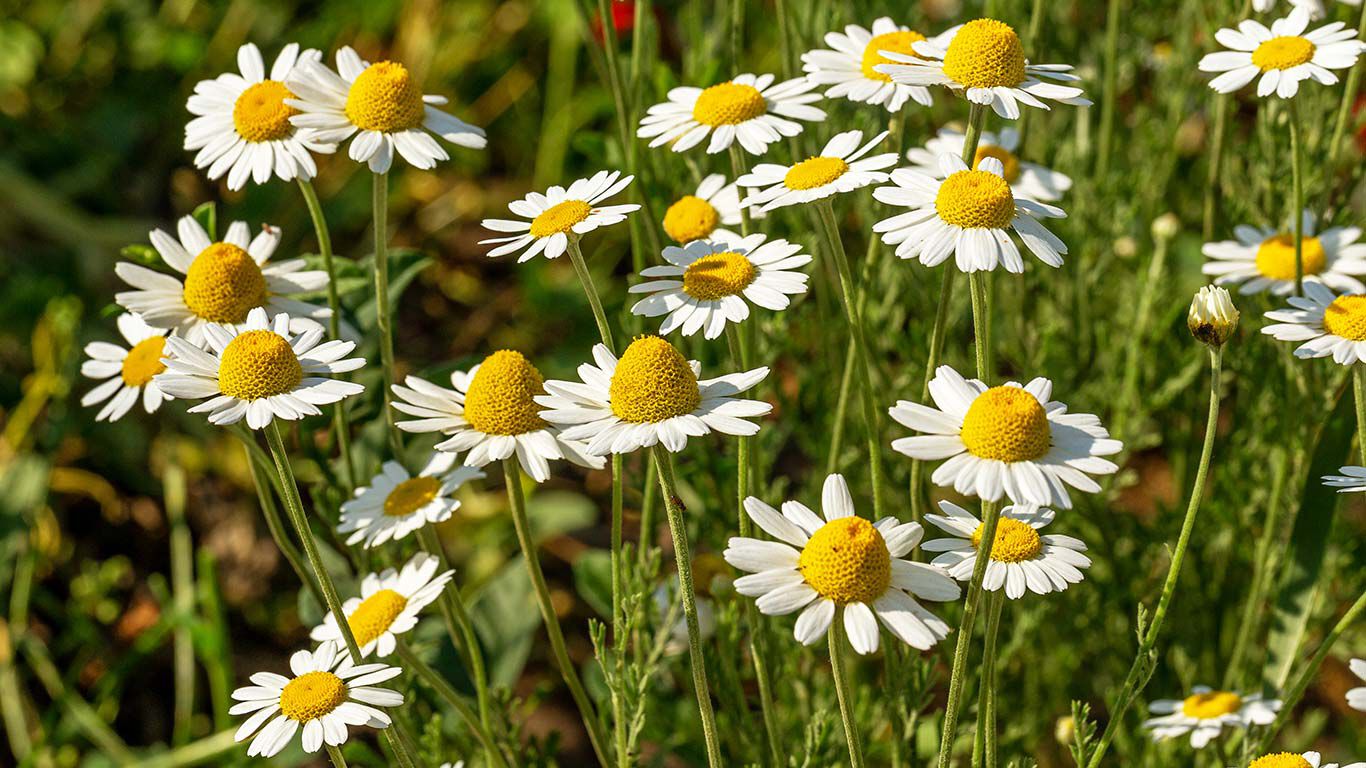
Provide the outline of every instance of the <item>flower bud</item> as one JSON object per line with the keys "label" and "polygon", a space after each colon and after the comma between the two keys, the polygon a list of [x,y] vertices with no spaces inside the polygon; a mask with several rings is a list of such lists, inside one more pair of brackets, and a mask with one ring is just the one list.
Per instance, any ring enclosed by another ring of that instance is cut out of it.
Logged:
{"label": "flower bud", "polygon": [[1055,729],[1054,733],[1056,741],[1061,745],[1065,746],[1069,746],[1075,741],[1075,722],[1073,717],[1069,715],[1058,718],[1055,724]]}
{"label": "flower bud", "polygon": [[1233,304],[1229,293],[1225,288],[1214,286],[1204,286],[1196,293],[1191,303],[1188,315],[1188,328],[1196,340],[1216,348],[1224,344],[1236,330],[1239,320],[1240,314]]}
{"label": "flower bud", "polygon": [[1180,231],[1181,225],[1180,219],[1173,213],[1168,212],[1160,216],[1153,221],[1151,227],[1152,236],[1158,240],[1170,240]]}

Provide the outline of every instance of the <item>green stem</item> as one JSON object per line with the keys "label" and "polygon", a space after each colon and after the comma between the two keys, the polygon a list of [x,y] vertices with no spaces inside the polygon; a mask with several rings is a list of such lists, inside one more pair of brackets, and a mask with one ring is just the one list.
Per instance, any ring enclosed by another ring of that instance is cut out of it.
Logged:
{"label": "green stem", "polygon": [[1211,140],[1211,148],[1204,192],[1202,230],[1203,241],[1209,241],[1213,238],[1214,221],[1218,196],[1219,181],[1222,168],[1222,157],[1225,145],[1225,136],[1230,97],[1226,94],[1215,94],[1215,109]]}
{"label": "green stem", "polygon": [[447,703],[464,720],[468,723],[474,736],[485,750],[491,764],[500,768],[507,765],[504,754],[498,748],[495,740],[465,699],[458,694],[443,677],[412,651],[405,640],[399,638],[396,648],[405,669],[413,672]]}
{"label": "green stem", "polygon": [[[303,564],[301,553],[289,538],[283,521],[275,504],[271,489],[277,486],[267,474],[268,471],[253,454],[252,449],[260,450],[249,432],[233,430],[243,440],[248,459],[248,463],[261,509],[268,528],[278,548],[300,581],[321,604],[322,595],[315,580]],[[269,458],[263,457],[268,464]]]}
{"label": "green stem", "polygon": [[[1349,72],[1335,120],[1326,166],[1328,174],[1334,173],[1348,122],[1352,114],[1361,80],[1361,67],[1355,64]],[[1366,7],[1363,8],[1359,16],[1357,35],[1358,39],[1366,35]]]}
{"label": "green stem", "polygon": [[832,672],[851,764],[851,768],[864,768],[865,762],[855,719],[854,706],[844,660],[844,640],[843,617],[844,608],[840,607],[827,634]]}
{"label": "green stem", "polygon": [[195,659],[191,628],[195,600],[194,591],[193,544],[190,531],[185,519],[186,493],[186,477],[184,471],[178,464],[170,462],[163,473],[164,505],[170,530],[171,578],[175,612],[173,650],[174,686],[173,746],[183,745],[190,740],[191,719],[194,711]]}
{"label": "green stem", "polygon": [[1357,426],[1358,449],[1362,457],[1363,465],[1366,465],[1366,364],[1358,363],[1353,366],[1353,383]]}
{"label": "green stem", "polygon": [[836,473],[843,446],[843,437],[849,398],[852,388],[855,359],[855,349],[851,344],[846,351],[840,381],[831,435],[828,448],[825,475]]}
{"label": "green stem", "polygon": [[330,744],[324,744],[325,748],[331,762],[335,768],[347,768],[347,763],[340,748]]}
{"label": "green stem", "polygon": [[997,703],[997,642],[1004,603],[1004,593],[1002,589],[992,593],[989,600],[983,655],[983,688],[985,692],[984,727],[985,768],[997,768],[997,734],[996,725]]}
{"label": "green stem", "polygon": [[1121,11],[1119,0],[1108,0],[1105,42],[1104,80],[1101,115],[1097,152],[1096,178],[1104,180],[1108,174],[1115,117],[1118,83],[1118,30]]}
{"label": "green stem", "polygon": [[1140,356],[1146,336],[1156,293],[1160,285],[1170,242],[1168,238],[1160,236],[1155,238],[1154,251],[1140,293],[1132,324],[1126,334],[1127,340],[1122,386],[1117,404],[1115,434],[1126,434],[1124,429],[1140,405],[1137,395],[1140,373],[1143,367]]}
{"label": "green stem", "polygon": [[1292,182],[1292,209],[1295,259],[1295,292],[1297,296],[1303,296],[1303,218],[1304,198],[1301,159],[1301,135],[1297,110],[1294,99],[1289,99],[1287,103],[1291,150]]}
{"label": "green stem", "polygon": [[1264,607],[1265,593],[1279,560],[1272,555],[1272,547],[1278,536],[1281,526],[1281,513],[1288,505],[1283,498],[1283,490],[1290,461],[1290,453],[1282,449],[1276,449],[1273,465],[1272,482],[1262,531],[1255,549],[1253,577],[1239,622],[1236,626],[1240,627],[1226,670],[1223,686],[1224,691],[1238,688],[1244,658],[1259,625],[1259,613]]}
{"label": "green stem", "polygon": [[[732,143],[728,151],[732,173],[731,183],[735,183],[741,176],[747,173],[745,160],[742,155],[740,146],[736,143]],[[740,208],[741,222],[741,236],[747,236],[753,231],[753,224],[748,206]]]}
{"label": "green stem", "polygon": [[631,764],[629,728],[625,712],[624,690],[620,682],[624,675],[625,656],[628,643],[626,635],[626,619],[623,606],[624,592],[623,526],[624,522],[624,485],[620,480],[623,470],[623,458],[621,454],[612,454],[611,458],[613,479],[611,505],[610,557],[612,601],[612,641],[615,647],[616,679],[611,686],[611,698],[616,755],[619,768],[629,768]]}
{"label": "green stem", "polygon": [[792,79],[794,72],[794,66],[792,52],[795,47],[792,39],[791,26],[787,6],[787,0],[775,0],[774,7],[779,38],[780,54],[780,71],[784,79]]}
{"label": "green stem", "polygon": [[373,263],[376,309],[376,325],[378,332],[383,378],[383,408],[391,453],[398,462],[403,463],[403,437],[395,422],[394,410],[391,406],[393,385],[395,381],[395,370],[392,319],[389,291],[389,271],[387,223],[387,174],[375,173],[373,177],[373,192],[372,197],[374,244]]}
{"label": "green stem", "polygon": [[969,283],[972,307],[974,334],[974,347],[977,377],[989,386],[991,373],[989,335],[989,307],[986,277],[989,273],[984,271],[978,271],[969,274]]}
{"label": "green stem", "polygon": [[88,702],[77,693],[68,690],[58,669],[47,652],[47,648],[38,637],[28,634],[20,639],[20,645],[32,673],[37,677],[51,699],[66,710],[71,722],[96,746],[103,755],[112,759],[116,765],[128,765],[134,763],[134,755],[122,739]]}
{"label": "green stem", "polygon": [[588,268],[580,248],[578,236],[569,236],[568,252],[571,262],[585,293],[602,341],[614,355],[616,350],[612,335],[612,331],[600,298],[592,280],[591,273]]}

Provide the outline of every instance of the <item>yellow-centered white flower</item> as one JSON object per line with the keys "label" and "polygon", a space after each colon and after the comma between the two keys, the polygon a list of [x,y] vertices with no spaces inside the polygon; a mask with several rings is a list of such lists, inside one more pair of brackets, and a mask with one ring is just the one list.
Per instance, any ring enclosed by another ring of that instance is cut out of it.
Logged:
{"label": "yellow-centered white flower", "polygon": [[[416,627],[421,610],[437,599],[453,578],[453,569],[438,573],[439,561],[434,555],[418,552],[399,570],[392,568],[366,575],[362,581],[360,597],[348,599],[341,608],[364,658],[373,652],[380,658],[389,656],[396,648],[396,637]],[[339,624],[330,610],[322,622],[311,630],[310,638],[316,642],[333,644],[339,653],[344,652],[346,645]]]}
{"label": "yellow-centered white flower", "polygon": [[[1295,292],[1295,245],[1293,231],[1288,227],[1281,230],[1240,225],[1234,228],[1235,239],[1203,244],[1202,253],[1209,259],[1202,267],[1204,274],[1214,276],[1216,285],[1239,285],[1239,292],[1244,295],[1268,291],[1281,296]],[[1362,233],[1358,226],[1331,227],[1316,235],[1314,216],[1307,210],[1302,213],[1301,264],[1304,283],[1321,283],[1340,293],[1366,293],[1366,286],[1358,277],[1366,274],[1366,243],[1357,243]]]}
{"label": "yellow-centered white flower", "polygon": [[166,369],[163,361],[166,330],[151,328],[136,315],[125,313],[116,318],[117,327],[129,346],[125,348],[112,343],[98,341],[87,344],[84,351],[88,359],[82,363],[81,372],[85,377],[102,381],[82,397],[80,405],[89,407],[99,403],[105,403],[95,417],[97,421],[115,421],[122,418],[140,398],[145,411],[150,414],[158,410],[163,401],[170,399],[155,382],[154,377]]}
{"label": "yellow-centered white flower", "polygon": [[396,461],[386,461],[368,485],[356,489],[354,498],[341,505],[338,533],[351,534],[345,542],[350,545],[362,542],[366,549],[391,541],[397,541],[426,525],[447,521],[462,503],[453,495],[467,481],[485,476],[481,469],[465,466],[454,467],[455,454],[435,452],[415,477]]}
{"label": "yellow-centered white flower", "polygon": [[619,194],[633,181],[633,176],[623,176],[617,171],[601,171],[590,178],[577,180],[568,187],[552,186],[544,193],[532,192],[522,199],[509,203],[509,211],[526,220],[484,219],[481,226],[492,231],[514,234],[479,241],[481,245],[497,245],[487,255],[494,257],[525,250],[518,258],[518,263],[527,261],[542,253],[552,260],[566,252],[571,237],[580,237],[599,228],[625,222],[626,215],[640,209],[639,204],[597,205],[602,201]]}
{"label": "yellow-centered white flower", "polygon": [[[977,169],[983,159],[990,157],[1002,162],[1003,171],[1002,175],[1016,196],[1037,201],[1054,202],[1072,187],[1072,179],[1068,176],[1040,165],[1023,161],[1019,155],[1020,133],[1016,128],[1005,127],[998,134],[986,130],[981,133],[973,165]],[[922,147],[912,148],[905,153],[915,169],[941,179],[943,172],[939,159],[943,154],[961,158],[964,148],[965,136],[961,131],[944,127]]]}
{"label": "yellow-centered white flower", "polygon": [[882,132],[860,147],[863,131],[854,130],[841,133],[831,138],[819,154],[789,166],[766,163],[759,164],[749,173],[737,178],[737,184],[742,187],[760,189],[752,192],[741,202],[743,206],[765,212],[782,207],[811,202],[886,181],[890,176],[883,170],[896,164],[897,156],[895,152],[863,157],[887,136],[887,132]]}
{"label": "yellow-centered white flower", "polygon": [[761,156],[772,143],[800,134],[804,128],[798,121],[824,121],[826,113],[810,104],[821,99],[820,94],[810,92],[817,84],[802,76],[776,84],[772,74],[756,75],[746,73],[707,88],[675,87],[668,92],[668,101],[650,106],[637,131],[638,138],[651,138],[650,147],[668,146],[675,152],[684,152],[711,136],[705,152],[713,154],[725,151],[736,141],[750,154]]}
{"label": "yellow-centered white flower", "polygon": [[1159,699],[1149,704],[1149,711],[1157,716],[1144,721],[1143,725],[1155,742],[1181,737],[1189,733],[1190,745],[1197,750],[1203,748],[1222,733],[1223,729],[1244,730],[1253,725],[1268,725],[1274,721],[1282,703],[1277,700],[1264,700],[1260,694],[1242,695],[1236,692],[1216,690],[1206,686],[1194,686],[1186,699]]}
{"label": "yellow-centered white flower", "polygon": [[[802,54],[803,68],[809,80],[822,85],[829,85],[824,94],[826,98],[845,98],[853,102],[884,106],[889,113],[898,113],[909,99],[926,107],[932,105],[931,94],[926,86],[897,83],[887,74],[876,69],[879,64],[894,63],[881,52],[888,51],[914,56],[913,43],[926,40],[926,36],[903,25],[898,25],[890,17],[880,17],[874,21],[871,30],[855,24],[846,25],[843,32],[833,31],[823,36],[828,49],[815,49]],[[946,45],[946,41],[935,39],[935,44]]]}
{"label": "yellow-centered white flower", "polygon": [[1269,28],[1252,18],[1240,22],[1237,29],[1223,28],[1214,34],[1217,41],[1230,50],[1206,54],[1197,65],[1201,71],[1220,74],[1209,83],[1210,87],[1223,94],[1237,91],[1259,76],[1257,95],[1264,98],[1273,94],[1283,99],[1295,96],[1302,81],[1312,79],[1324,85],[1334,85],[1339,77],[1330,70],[1351,69],[1363,50],[1363,44],[1343,22],[1334,22],[1305,33],[1312,16],[1308,8],[1297,5],[1287,17],[1274,21]]}
{"label": "yellow-centered white flower", "polygon": [[[670,205],[663,218],[662,226],[668,236],[681,246],[697,240],[730,240],[740,238],[739,234],[728,228],[740,225],[742,221],[739,191],[736,183],[727,184],[723,174],[710,174],[703,179],[693,194],[684,195]],[[763,218],[763,213],[753,209],[750,213],[751,219]]]}
{"label": "yellow-centered white flower", "polygon": [[[1312,751],[1301,753],[1284,752],[1268,754],[1255,759],[1249,764],[1248,768],[1339,768],[1337,763],[1322,763],[1322,754]],[[1366,768],[1366,762],[1355,762],[1342,768]]]}
{"label": "yellow-centered white flower", "polygon": [[1337,295],[1321,284],[1305,282],[1303,297],[1290,296],[1286,299],[1292,308],[1270,311],[1264,315],[1275,323],[1262,327],[1262,333],[1283,341],[1304,342],[1293,352],[1297,358],[1306,359],[1331,356],[1336,363],[1349,366],[1366,360],[1366,295],[1358,294]]}
{"label": "yellow-centered white flower", "polygon": [[[982,586],[991,592],[1004,589],[1008,599],[1020,599],[1027,591],[1042,595],[1062,591],[1084,579],[1082,571],[1091,565],[1091,561],[1084,553],[1088,547],[1080,540],[1066,535],[1040,533],[1041,529],[1053,522],[1056,513],[1052,510],[1028,505],[1010,505],[1002,509]],[[983,522],[963,508],[948,501],[939,501],[943,515],[925,515],[928,522],[949,533],[952,537],[929,540],[922,545],[924,552],[942,552],[931,563],[943,568],[958,581],[969,581],[974,571],[982,538]]]}

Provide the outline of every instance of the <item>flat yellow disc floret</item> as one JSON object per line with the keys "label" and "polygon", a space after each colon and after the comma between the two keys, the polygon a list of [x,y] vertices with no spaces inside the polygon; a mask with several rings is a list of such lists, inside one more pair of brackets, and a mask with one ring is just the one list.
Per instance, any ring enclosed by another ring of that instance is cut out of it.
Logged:
{"label": "flat yellow disc floret", "polygon": [[757,275],[757,270],[747,257],[738,253],[728,251],[705,256],[695,261],[687,267],[683,275],[683,291],[698,300],[712,301],[739,294],[753,282]]}
{"label": "flat yellow disc floret", "polygon": [[1250,764],[1248,768],[1312,768],[1312,764],[1300,754],[1282,752],[1266,755],[1256,759]]}
{"label": "flat yellow disc floret", "polygon": [[766,114],[767,109],[766,102],[759,90],[749,85],[726,82],[704,89],[698,97],[693,108],[693,118],[699,123],[710,126],[736,125]]}
{"label": "flat yellow disc floret", "polygon": [[385,633],[406,607],[408,601],[406,597],[392,589],[381,589],[362,601],[346,619],[355,637],[357,644],[363,647]]}
{"label": "flat yellow disc floret", "polygon": [[242,138],[250,142],[265,142],[285,139],[294,133],[289,119],[300,111],[286,104],[284,100],[296,97],[282,82],[266,80],[250,86],[239,95],[234,104],[233,121],[236,131]]}
{"label": "flat yellow disc floret", "polygon": [[1035,396],[1021,388],[1012,386],[999,386],[988,389],[975,398],[965,414],[961,431],[961,439],[970,453],[981,458],[1009,462],[1028,461],[1040,458],[1048,452],[1051,441],[1051,432],[1046,412]]}
{"label": "flat yellow disc floret", "polygon": [[663,228],[670,237],[680,244],[684,244],[709,237],[715,230],[720,222],[719,212],[709,202],[693,195],[686,195],[671,205],[667,210],[663,220]]}
{"label": "flat yellow disc floret", "polygon": [[1253,64],[1263,71],[1289,69],[1306,63],[1312,60],[1316,49],[1314,43],[1301,36],[1278,36],[1263,42],[1252,52],[1251,59]]}
{"label": "flat yellow disc floret", "polygon": [[150,382],[154,376],[165,371],[166,365],[161,361],[166,337],[157,335],[147,338],[132,347],[123,361],[121,368],[121,376],[124,383],[131,387],[141,387]]}
{"label": "flat yellow disc floret", "polygon": [[1001,177],[987,171],[975,170],[967,170],[954,173],[943,181],[935,199],[935,205],[939,218],[945,222],[966,229],[977,228],[1004,229],[1010,225],[1015,215],[1015,203],[1009,184]]}
{"label": "flat yellow disc floret", "polygon": [[441,483],[436,477],[420,476],[400,482],[386,496],[383,507],[383,514],[390,517],[404,517],[412,514],[423,508],[437,497],[441,488]]}
{"label": "flat yellow disc floret", "polygon": [[949,44],[943,63],[944,73],[959,85],[970,88],[1014,87],[1025,80],[1025,58],[1020,40],[1010,25],[993,19],[977,19],[962,26]]}
{"label": "flat yellow disc floret", "polygon": [[303,371],[297,356],[288,342],[281,336],[269,330],[251,330],[238,335],[224,348],[219,369],[219,389],[225,395],[248,401],[264,398],[292,391],[302,381]]}
{"label": "flat yellow disc floret", "polygon": [[397,132],[418,127],[423,123],[425,109],[421,92],[412,80],[408,71],[401,63],[383,61],[368,66],[351,84],[345,104],[345,114],[351,123],[361,129],[385,133]]}
{"label": "flat yellow disc floret", "polygon": [[290,681],[283,689],[280,698],[280,708],[285,716],[297,722],[307,722],[324,716],[330,713],[347,700],[347,686],[337,675],[327,671],[312,671],[299,676]]}
{"label": "flat yellow disc floret", "polygon": [[[998,522],[990,557],[991,560],[1006,563],[1016,563],[1034,559],[1043,550],[1040,536],[1032,526],[1011,518],[1002,517]],[[970,537],[974,548],[980,548],[984,524],[980,524]]]}
{"label": "flat yellow disc floret", "polygon": [[592,208],[588,203],[580,200],[566,200],[548,208],[536,216],[530,226],[530,233],[533,237],[541,238],[556,234],[566,234],[570,232],[573,226],[583,221],[590,215]]}
{"label": "flat yellow disc floret", "polygon": [[464,417],[476,431],[492,435],[518,435],[547,428],[540,416],[541,407],[532,398],[545,393],[542,375],[521,353],[511,350],[500,350],[490,355],[481,363],[469,385],[465,398]]}
{"label": "flat yellow disc floret", "polygon": [[795,190],[805,190],[820,187],[836,180],[849,170],[849,166],[843,159],[835,157],[815,156],[793,165],[784,176],[784,183],[787,188]]}
{"label": "flat yellow disc floret", "polygon": [[669,342],[657,336],[642,336],[633,341],[621,356],[611,379],[609,390],[609,403],[614,414],[623,421],[637,423],[653,423],[692,413],[702,401],[696,376],[688,362]]}
{"label": "flat yellow disc floret", "polygon": [[1018,179],[1020,171],[1020,164],[1018,158],[1012,153],[998,146],[979,144],[975,154],[973,169],[978,168],[984,158],[990,157],[996,159],[1002,163],[1004,169],[1003,176],[1007,183],[1012,183]]}
{"label": "flat yellow disc floret", "polygon": [[1242,707],[1242,700],[1240,696],[1234,693],[1221,691],[1212,691],[1190,695],[1182,702],[1182,714],[1188,717],[1199,719],[1213,719],[1236,712]]}
{"label": "flat yellow disc floret", "polygon": [[914,31],[904,30],[874,36],[865,47],[861,62],[861,71],[865,78],[886,82],[892,82],[892,78],[886,74],[877,71],[873,68],[882,64],[900,64],[881,55],[880,51],[889,51],[919,58],[923,58],[914,52],[912,44],[926,39],[924,35]]}
{"label": "flat yellow disc floret", "polygon": [[188,309],[199,318],[210,322],[234,324],[243,322],[250,310],[264,305],[267,297],[267,284],[259,265],[245,250],[231,243],[220,242],[212,244],[197,255],[187,271],[183,287],[183,299]]}
{"label": "flat yellow disc floret", "polygon": [[[1263,241],[1256,252],[1255,265],[1260,275],[1275,280],[1295,280],[1295,259],[1293,234],[1277,234]],[[1304,275],[1313,275],[1322,272],[1327,264],[1326,253],[1318,237],[1303,237],[1301,245],[1301,261]]]}
{"label": "flat yellow disc floret", "polygon": [[1354,341],[1366,341],[1366,296],[1358,295],[1344,295],[1336,298],[1325,311],[1323,322],[1324,329],[1335,336]]}
{"label": "flat yellow disc floret", "polygon": [[842,605],[855,602],[870,604],[885,593],[890,583],[890,553],[880,532],[867,519],[851,516],[826,523],[812,535],[800,554],[799,568],[805,580],[821,597]]}

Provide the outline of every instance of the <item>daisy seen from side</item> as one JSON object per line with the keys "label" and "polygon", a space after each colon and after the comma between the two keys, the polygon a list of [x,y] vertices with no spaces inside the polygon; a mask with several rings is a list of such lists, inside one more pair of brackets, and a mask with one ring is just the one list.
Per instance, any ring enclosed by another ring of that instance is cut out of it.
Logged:
{"label": "daisy seen from side", "polygon": [[1302,359],[1331,356],[1339,365],[1353,365],[1366,359],[1366,295],[1360,294],[1335,295],[1330,289],[1320,284],[1305,281],[1303,297],[1291,296],[1285,298],[1292,308],[1269,311],[1264,315],[1274,323],[1262,327],[1262,333],[1283,341],[1304,342],[1293,351],[1295,356]]}
{"label": "daisy seen from side", "polygon": [[[1068,176],[1040,165],[1022,160],[1018,153],[1021,135],[1017,129],[1008,126],[997,133],[986,131],[981,133],[972,168],[979,168],[982,160],[991,156],[1002,163],[1003,177],[1017,196],[1036,201],[1052,202],[1060,199],[1072,186],[1072,179]],[[906,151],[907,158],[917,170],[937,178],[942,174],[939,158],[945,154],[961,158],[964,149],[965,135],[960,131],[948,127],[940,129],[937,135],[929,139],[923,147],[916,147]]]}
{"label": "daisy seen from side", "polygon": [[[1204,274],[1214,276],[1216,284],[1222,286],[1239,285],[1239,292],[1246,295],[1268,291],[1280,297],[1295,292],[1295,244],[1293,231],[1240,225],[1234,228],[1234,239],[1203,244],[1201,253],[1208,258],[1202,268]],[[1362,233],[1360,228],[1352,226],[1328,228],[1315,235],[1315,217],[1307,210],[1302,216],[1301,262],[1304,283],[1320,283],[1340,293],[1366,293],[1366,286],[1359,278],[1366,274],[1366,243],[1357,243]]]}
{"label": "daisy seen from side", "polygon": [[1221,734],[1223,729],[1240,730],[1256,725],[1267,725],[1273,722],[1281,706],[1281,701],[1264,699],[1260,694],[1242,695],[1235,692],[1216,690],[1206,686],[1196,686],[1191,689],[1191,694],[1183,699],[1158,700],[1149,704],[1149,711],[1157,716],[1144,721],[1142,725],[1155,742],[1189,735],[1190,745],[1196,749],[1202,749]]}
{"label": "daisy seen from side", "polygon": [[401,539],[424,526],[448,520],[461,503],[453,494],[467,481],[485,476],[481,469],[465,466],[453,467],[456,458],[453,454],[435,452],[415,477],[397,461],[386,461],[368,485],[356,489],[354,497],[341,505],[338,533],[350,534],[346,541],[348,545],[360,543],[366,548]]}
{"label": "daisy seen from side", "polygon": [[651,139],[649,147],[667,146],[675,152],[685,152],[710,137],[706,150],[708,154],[723,152],[736,142],[751,155],[762,155],[773,142],[800,134],[804,128],[799,121],[824,121],[825,111],[811,105],[821,99],[821,94],[811,92],[818,84],[803,76],[775,84],[772,74],[755,75],[747,73],[707,88],[675,87],[668,92],[666,101],[649,107],[637,130],[637,137]]}
{"label": "daisy seen from side", "polygon": [[482,240],[479,244],[496,246],[486,255],[496,257],[519,251],[518,264],[543,253],[546,258],[553,259],[565,253],[572,238],[576,239],[601,227],[614,225],[625,221],[626,215],[640,209],[639,204],[598,205],[603,201],[620,193],[633,181],[633,176],[623,176],[617,171],[601,171],[589,178],[576,180],[567,188],[552,185],[545,193],[533,192],[509,205],[509,211],[523,219],[485,219],[482,223],[483,228],[509,235]]}
{"label": "daisy seen from side", "polygon": [[[1082,571],[1091,565],[1084,542],[1071,536],[1039,533],[1056,518],[1054,510],[1026,505],[1010,505],[1002,509],[982,586],[991,592],[1004,588],[1007,598],[1020,599],[1027,591],[1040,595],[1063,591],[1084,579]],[[932,562],[960,581],[970,581],[981,542],[982,521],[966,510],[948,501],[939,501],[942,515],[925,515],[928,522],[949,533],[950,537],[926,541],[921,548],[928,552],[942,552]]]}
{"label": "daisy seen from side", "polygon": [[1295,97],[1301,82],[1311,79],[1323,85],[1334,85],[1339,77],[1331,70],[1345,70],[1354,66],[1363,49],[1363,44],[1343,22],[1331,23],[1305,33],[1311,20],[1310,9],[1298,4],[1288,16],[1273,22],[1269,28],[1254,19],[1242,20],[1237,29],[1221,28],[1214,36],[1227,50],[1206,54],[1197,65],[1202,72],[1220,73],[1209,82],[1210,88],[1221,93],[1233,93],[1260,76],[1256,91],[1258,97],[1276,96],[1283,99]]}
{"label": "daisy seen from side", "polygon": [[[379,658],[390,656],[396,648],[396,637],[416,627],[421,610],[437,599],[453,578],[453,570],[438,573],[439,559],[426,553],[417,553],[399,570],[392,568],[365,576],[361,584],[361,595],[343,604],[343,612],[364,658],[375,652]],[[322,622],[311,631],[310,638],[319,643],[332,643],[341,653],[346,646],[339,624],[333,613],[329,611]]]}
{"label": "daisy seen from side", "polygon": [[815,49],[802,54],[803,69],[809,80],[828,87],[824,94],[826,98],[845,98],[853,102],[884,106],[889,113],[897,113],[909,99],[923,106],[931,106],[933,102],[928,88],[922,85],[910,85],[893,81],[891,76],[877,69],[878,65],[894,63],[881,52],[890,51],[917,58],[912,46],[926,39],[926,35],[894,22],[890,17],[880,17],[873,22],[871,29],[855,24],[846,25],[843,31],[828,32],[823,38],[828,49]]}
{"label": "daisy seen from side", "polygon": [[741,204],[765,212],[786,206],[807,203],[886,181],[890,176],[883,170],[897,164],[897,155],[893,152],[864,157],[888,135],[885,130],[861,146],[863,131],[855,130],[838,134],[830,139],[820,153],[790,166],[762,163],[737,179],[738,186],[759,189],[749,193]]}
{"label": "daisy seen from side", "polygon": [[[728,184],[723,174],[710,174],[700,182],[694,193],[685,195],[672,203],[666,211],[662,223],[665,233],[679,245],[684,245],[697,240],[735,240],[741,236],[729,228],[742,224],[741,206],[738,186],[733,182]],[[763,218],[763,214],[758,211],[750,211],[751,219]]]}
{"label": "daisy seen from side", "polygon": [[96,421],[117,421],[127,414],[140,399],[146,413],[154,413],[169,396],[162,392],[154,378],[167,368],[163,362],[166,331],[150,327],[136,315],[125,313],[118,316],[116,326],[130,347],[126,348],[113,343],[98,341],[87,344],[83,351],[87,357],[81,367],[82,375],[102,382],[81,397],[81,405],[87,407],[104,403],[96,415]]}

